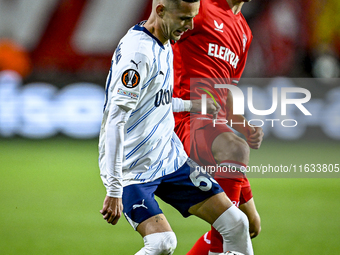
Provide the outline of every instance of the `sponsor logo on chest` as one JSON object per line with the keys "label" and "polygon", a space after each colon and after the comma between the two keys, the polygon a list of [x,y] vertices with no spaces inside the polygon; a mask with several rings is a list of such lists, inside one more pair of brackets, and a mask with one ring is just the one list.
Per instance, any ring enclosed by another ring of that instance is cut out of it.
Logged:
{"label": "sponsor logo on chest", "polygon": [[171,103],[172,103],[172,98],[173,92],[172,88],[171,90],[167,89],[160,89],[155,96],[154,106],[159,107],[161,105],[167,105]]}
{"label": "sponsor logo on chest", "polygon": [[231,51],[229,48],[212,43],[209,43],[208,49],[208,53],[207,53],[209,56],[221,59],[227,62],[228,63],[235,69],[237,68],[237,65],[240,59],[238,55]]}
{"label": "sponsor logo on chest", "polygon": [[215,30],[223,33],[223,29],[224,25],[223,23],[219,24],[218,23],[216,20],[214,20]]}

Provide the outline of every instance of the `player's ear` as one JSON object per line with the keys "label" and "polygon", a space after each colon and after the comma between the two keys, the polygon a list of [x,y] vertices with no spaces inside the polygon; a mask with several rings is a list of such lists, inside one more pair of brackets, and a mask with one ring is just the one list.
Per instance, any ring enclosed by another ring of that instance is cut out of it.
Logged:
{"label": "player's ear", "polygon": [[156,12],[159,17],[162,18],[164,17],[166,8],[163,4],[158,4],[156,8]]}

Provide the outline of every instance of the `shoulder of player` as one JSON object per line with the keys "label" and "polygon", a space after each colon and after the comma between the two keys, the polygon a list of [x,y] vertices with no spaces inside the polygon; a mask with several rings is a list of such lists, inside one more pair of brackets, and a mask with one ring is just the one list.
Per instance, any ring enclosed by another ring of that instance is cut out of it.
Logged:
{"label": "shoulder of player", "polygon": [[243,27],[243,30],[246,35],[248,39],[248,43],[250,43],[251,42],[253,37],[252,32],[247,21],[243,15],[244,14],[240,13],[240,20]]}
{"label": "shoulder of player", "polygon": [[121,40],[122,44],[122,52],[125,52],[125,55],[129,55],[132,53],[140,56],[144,58],[150,62],[153,62],[154,59],[158,54],[160,46],[164,50],[166,48],[158,43],[160,42],[155,41],[155,39],[150,37],[149,35],[139,31],[131,31],[133,32],[129,33]]}
{"label": "shoulder of player", "polygon": [[119,62],[125,65],[126,61],[131,62],[133,65],[133,62],[137,63],[141,63],[145,64],[149,66],[153,64],[153,58],[151,54],[150,56],[150,50],[149,48],[137,43],[130,43],[129,39],[126,44],[125,42],[124,44],[124,40],[121,46],[121,55],[122,61]]}
{"label": "shoulder of player", "polygon": [[240,13],[241,21],[244,28],[244,30],[245,28],[247,32],[248,30],[250,34],[251,32],[251,30],[247,21],[243,15],[244,14]]}

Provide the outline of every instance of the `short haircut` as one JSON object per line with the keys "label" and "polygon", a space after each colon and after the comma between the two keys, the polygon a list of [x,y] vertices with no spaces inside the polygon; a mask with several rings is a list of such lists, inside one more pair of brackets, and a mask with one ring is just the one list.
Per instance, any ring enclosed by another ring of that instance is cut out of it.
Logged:
{"label": "short haircut", "polygon": [[195,3],[193,2],[198,2],[201,0],[167,0],[173,3],[178,4],[182,1],[184,2]]}
{"label": "short haircut", "polygon": [[[162,0],[166,3],[168,3],[168,4],[177,8],[179,7],[181,2],[185,2],[190,3],[200,2],[200,0]],[[153,0],[153,7],[154,7],[159,3],[163,1],[161,0]]]}
{"label": "short haircut", "polygon": [[201,0],[165,0],[177,7],[179,7],[181,2],[193,3],[198,2]]}

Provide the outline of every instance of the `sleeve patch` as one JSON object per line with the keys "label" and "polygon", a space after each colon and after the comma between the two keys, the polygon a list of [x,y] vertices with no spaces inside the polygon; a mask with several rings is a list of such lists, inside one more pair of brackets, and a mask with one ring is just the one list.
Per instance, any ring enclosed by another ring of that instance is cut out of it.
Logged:
{"label": "sleeve patch", "polygon": [[139,73],[135,70],[131,69],[127,69],[129,70],[124,71],[121,78],[123,85],[127,88],[133,88],[137,86],[140,82],[140,77]]}
{"label": "sleeve patch", "polygon": [[135,92],[131,92],[126,90],[124,90],[120,88],[118,88],[117,94],[125,96],[130,98],[138,100],[137,99],[139,98],[139,94]]}

